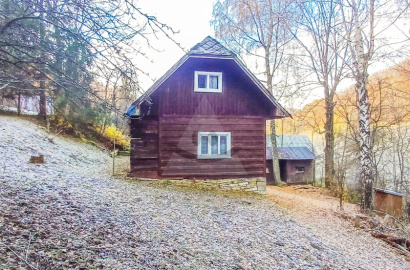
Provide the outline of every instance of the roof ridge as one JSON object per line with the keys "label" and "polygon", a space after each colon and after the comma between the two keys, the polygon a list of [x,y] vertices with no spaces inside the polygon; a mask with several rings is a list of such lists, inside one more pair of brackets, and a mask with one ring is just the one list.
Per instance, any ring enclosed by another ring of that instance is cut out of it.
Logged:
{"label": "roof ridge", "polygon": [[236,57],[236,54],[231,51],[220,43],[219,41],[212,37],[208,35],[205,39],[198,43],[189,50],[188,53],[190,55],[206,55],[223,56],[227,56]]}

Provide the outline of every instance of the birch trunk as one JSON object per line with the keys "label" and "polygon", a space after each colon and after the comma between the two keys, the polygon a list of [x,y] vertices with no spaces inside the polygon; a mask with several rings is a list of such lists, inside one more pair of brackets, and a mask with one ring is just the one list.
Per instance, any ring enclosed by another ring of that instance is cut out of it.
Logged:
{"label": "birch trunk", "polygon": [[[367,70],[372,52],[373,48],[373,32],[370,33],[370,43],[369,50],[366,54],[364,51],[364,41],[362,35],[362,30],[359,23],[359,11],[356,5],[354,5],[354,39],[356,60],[354,64],[355,72],[357,99],[359,115],[360,161],[360,182],[362,186],[363,197],[362,198],[362,208],[370,211],[372,203],[373,174],[372,171],[372,159],[371,154],[372,152],[370,126],[370,114],[368,93],[367,89],[368,75]],[[373,30],[373,19],[374,13],[372,0],[370,3],[370,26]]]}

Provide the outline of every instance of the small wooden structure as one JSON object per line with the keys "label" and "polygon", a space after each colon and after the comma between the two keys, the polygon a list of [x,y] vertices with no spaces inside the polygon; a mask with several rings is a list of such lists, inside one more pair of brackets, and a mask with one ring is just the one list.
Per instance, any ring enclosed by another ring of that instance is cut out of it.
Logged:
{"label": "small wooden structure", "polygon": [[383,212],[395,217],[399,218],[403,217],[403,201],[406,195],[389,190],[378,188],[374,188],[374,208],[375,210]]}
{"label": "small wooden structure", "polygon": [[291,116],[252,73],[246,67],[237,56],[211,37],[207,37],[195,46],[180,60],[128,109],[127,114],[130,118],[131,142],[131,176],[148,178],[199,179],[209,179],[265,177],[265,142],[266,120]]}
{"label": "small wooden structure", "polygon": [[[313,146],[308,137],[304,135],[278,135],[276,138],[279,158],[279,162],[281,177],[281,181],[285,182],[288,184],[311,184],[314,180],[314,165],[315,155]],[[267,184],[274,184],[273,174],[271,173],[272,169],[272,151],[270,135],[267,135],[267,152],[266,150],[267,158],[266,166],[267,178]]]}

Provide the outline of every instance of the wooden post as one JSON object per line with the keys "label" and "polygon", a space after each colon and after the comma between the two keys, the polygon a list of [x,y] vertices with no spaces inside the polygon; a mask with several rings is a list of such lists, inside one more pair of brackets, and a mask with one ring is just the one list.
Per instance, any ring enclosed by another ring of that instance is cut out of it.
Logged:
{"label": "wooden post", "polygon": [[22,115],[21,114],[21,92],[19,89],[18,96],[18,106],[17,110],[18,112],[18,116]]}
{"label": "wooden post", "polygon": [[115,174],[115,135],[114,137],[114,142],[113,157],[113,177]]}

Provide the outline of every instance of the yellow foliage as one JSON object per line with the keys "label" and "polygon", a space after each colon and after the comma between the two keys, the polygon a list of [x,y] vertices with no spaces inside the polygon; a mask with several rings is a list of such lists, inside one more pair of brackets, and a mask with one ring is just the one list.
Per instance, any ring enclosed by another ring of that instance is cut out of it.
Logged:
{"label": "yellow foliage", "polygon": [[[370,76],[367,87],[369,96],[371,125],[389,125],[410,122],[410,59],[395,66]],[[297,110],[292,113],[293,118],[287,118],[276,121],[278,134],[309,134],[313,132],[317,134],[324,134],[326,118],[325,100],[323,98],[314,101]],[[337,93],[335,97],[334,120],[334,131],[335,135],[342,134],[351,128],[357,128],[359,121],[355,87],[352,86],[347,89]]]}
{"label": "yellow foliage", "polygon": [[106,130],[106,136],[111,139],[114,140],[115,137],[115,141],[116,145],[119,145],[124,147],[129,145],[130,143],[128,139],[123,135],[123,133],[114,126],[108,126]]}

